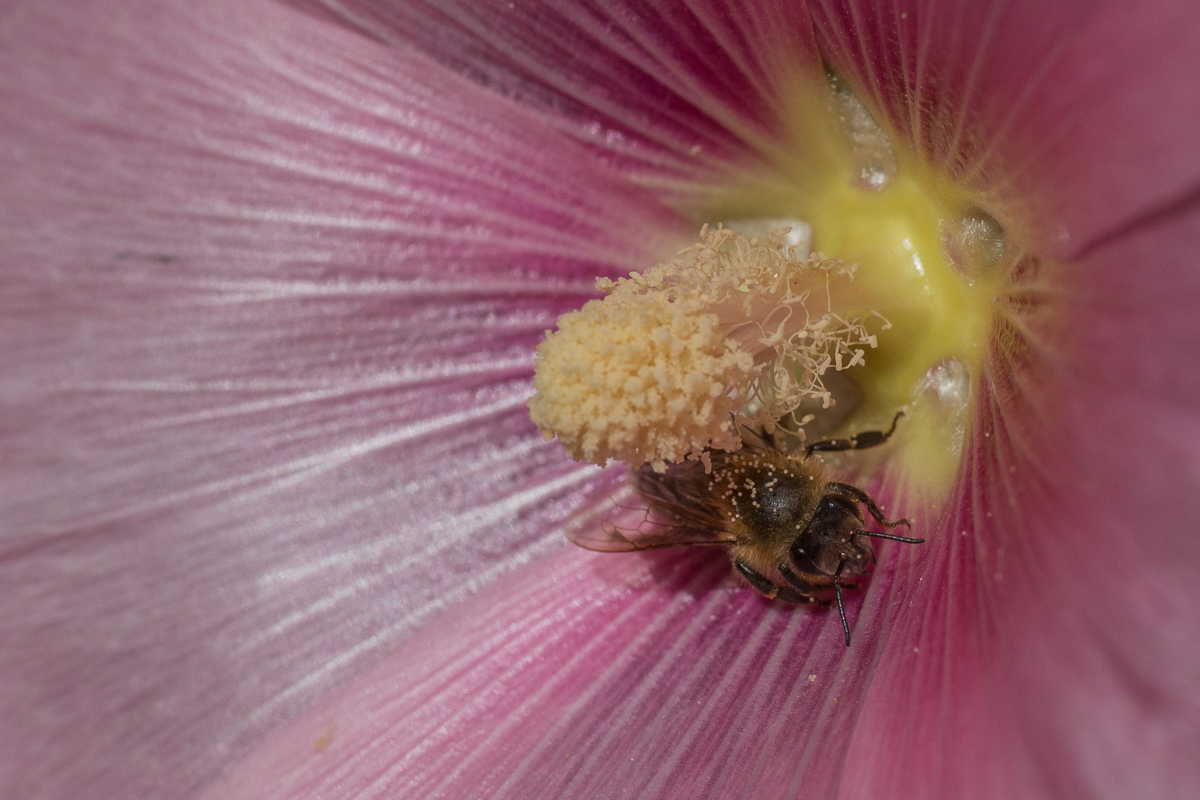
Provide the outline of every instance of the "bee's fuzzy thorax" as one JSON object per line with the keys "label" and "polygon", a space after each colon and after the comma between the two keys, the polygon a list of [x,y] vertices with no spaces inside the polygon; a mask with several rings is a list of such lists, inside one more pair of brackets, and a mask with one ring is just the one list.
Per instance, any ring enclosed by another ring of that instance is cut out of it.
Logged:
{"label": "bee's fuzzy thorax", "polygon": [[749,448],[723,459],[723,466],[714,472],[711,484],[715,499],[719,499],[729,519],[728,530],[737,543],[730,551],[730,559],[743,561],[764,575],[781,580],[777,566],[788,561],[788,550],[814,513],[829,481],[826,471],[818,459],[790,456],[775,448]]}

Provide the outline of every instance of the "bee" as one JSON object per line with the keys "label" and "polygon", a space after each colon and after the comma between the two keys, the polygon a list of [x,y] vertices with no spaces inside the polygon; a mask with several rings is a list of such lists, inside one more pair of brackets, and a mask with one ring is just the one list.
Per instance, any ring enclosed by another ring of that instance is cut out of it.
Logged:
{"label": "bee", "polygon": [[647,465],[631,472],[631,486],[648,505],[656,520],[630,533],[608,523],[600,530],[576,530],[572,541],[585,548],[607,552],[627,552],[681,546],[719,546],[727,548],[735,573],[766,597],[792,603],[837,604],[847,647],[851,640],[842,597],[843,589],[855,589],[876,561],[870,538],[918,544],[925,540],[866,530],[863,508],[885,529],[912,525],[907,518],[889,522],[871,495],[854,485],[833,481],[814,453],[863,449],[880,445],[890,438],[903,411],[897,413],[888,431],[866,431],[846,439],[823,440],[808,445],[801,456],[786,453],[776,446],[772,436],[753,434],[744,438],[743,448],[733,453],[711,452],[711,473],[698,460],[677,464],[658,474]]}

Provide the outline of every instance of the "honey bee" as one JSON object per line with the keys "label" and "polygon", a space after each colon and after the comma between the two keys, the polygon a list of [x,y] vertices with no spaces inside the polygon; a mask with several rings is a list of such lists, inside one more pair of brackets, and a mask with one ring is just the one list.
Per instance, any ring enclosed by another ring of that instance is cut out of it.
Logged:
{"label": "honey bee", "polygon": [[819,441],[806,446],[802,457],[783,452],[768,435],[748,434],[741,450],[731,453],[711,451],[712,473],[696,460],[677,464],[658,474],[647,466],[631,472],[631,487],[647,502],[656,519],[632,532],[609,525],[574,532],[573,541],[584,548],[607,552],[626,552],[681,546],[726,546],[735,572],[766,597],[792,603],[837,603],[847,647],[851,641],[841,590],[856,588],[875,562],[871,537],[919,545],[925,540],[866,530],[863,508],[884,528],[912,525],[905,518],[890,522],[870,495],[854,485],[832,481],[815,453],[864,449],[885,443],[892,434],[903,411],[897,413],[888,431],[867,431],[848,438]]}

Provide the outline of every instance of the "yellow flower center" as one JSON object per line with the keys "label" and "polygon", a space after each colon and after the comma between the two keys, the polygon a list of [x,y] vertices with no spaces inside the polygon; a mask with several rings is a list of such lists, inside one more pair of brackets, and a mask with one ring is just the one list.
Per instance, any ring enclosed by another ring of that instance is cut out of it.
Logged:
{"label": "yellow flower center", "polygon": [[[813,249],[859,268],[852,288],[841,296],[844,314],[875,310],[893,323],[863,364],[845,372],[861,390],[858,407],[840,426],[839,434],[885,426],[899,407],[909,408],[887,456],[899,459],[914,488],[943,489],[953,480],[971,407],[973,382],[977,380],[986,351],[993,304],[1000,283],[1005,246],[1003,230],[961,188],[893,144],[899,139],[887,135],[846,88],[835,81],[832,88],[801,92],[794,140],[772,175],[731,191],[710,218],[797,217],[811,224]],[[852,456],[858,463],[883,456],[869,452]]]}
{"label": "yellow flower center", "polygon": [[[708,460],[710,450],[739,448],[741,427],[814,422],[809,438],[886,428],[900,407],[908,416],[887,449],[852,456],[866,472],[883,456],[900,459],[911,489],[940,492],[954,479],[990,329],[993,301],[1008,250],[1002,228],[954,183],[900,149],[844,84],[836,81],[802,93],[792,145],[780,148],[768,173],[727,191],[721,204],[703,210],[709,222],[728,221],[735,230],[705,229],[700,243],[678,253],[677,258],[617,282],[598,282],[607,296],[565,316],[540,348],[530,415],[548,438],[557,437],[575,458],[601,463],[614,458],[635,467],[648,462],[658,471],[687,457]],[[811,234],[812,256],[800,243]]]}
{"label": "yellow flower center", "polygon": [[[962,226],[970,211],[966,203],[954,199],[952,190],[908,167],[908,159],[901,159],[897,177],[882,191],[864,190],[844,182],[831,184],[818,201],[811,218],[815,247],[860,267],[856,289],[862,293],[862,303],[886,316],[893,324],[870,359],[852,375],[863,391],[864,402],[855,419],[885,421],[902,404],[910,407],[904,435],[897,439],[896,453],[906,461],[906,473],[915,479],[944,485],[956,469],[970,396],[966,383],[977,377],[987,343],[995,275],[976,263],[972,281],[952,266],[942,239],[950,237],[947,228]],[[948,391],[962,396],[943,397]],[[958,375],[940,374],[957,369]]]}

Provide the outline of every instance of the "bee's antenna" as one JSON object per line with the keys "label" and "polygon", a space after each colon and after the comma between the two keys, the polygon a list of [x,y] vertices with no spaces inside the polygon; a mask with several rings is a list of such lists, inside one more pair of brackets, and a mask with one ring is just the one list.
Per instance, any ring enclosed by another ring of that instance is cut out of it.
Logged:
{"label": "bee's antenna", "polygon": [[864,530],[854,531],[854,535],[861,535],[876,538],[880,538],[915,544],[920,543],[924,543],[925,539],[903,537],[895,535],[873,532]]}
{"label": "bee's antenna", "polygon": [[845,636],[845,643],[848,648],[850,645],[850,633],[844,607],[841,589],[841,586],[837,579],[842,572],[847,562],[844,559],[840,564],[834,576],[835,580],[834,584],[835,592],[839,613]]}

